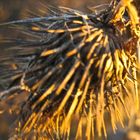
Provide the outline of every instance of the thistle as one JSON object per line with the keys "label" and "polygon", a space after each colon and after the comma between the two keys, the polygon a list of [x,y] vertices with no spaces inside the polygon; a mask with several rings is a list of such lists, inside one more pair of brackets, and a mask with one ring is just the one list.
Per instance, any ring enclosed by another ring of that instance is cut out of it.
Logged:
{"label": "thistle", "polygon": [[[54,15],[49,15],[45,17],[26,19],[2,24],[1,26],[10,27],[22,33],[21,38],[12,39],[8,47],[3,47],[3,51],[0,57],[0,80],[1,86],[0,99],[3,100],[18,93],[19,94],[25,92],[28,94],[28,98],[21,107],[18,122],[19,126],[18,130],[24,138],[33,131],[40,136],[49,139],[70,139],[72,131],[71,128],[74,121],[76,129],[74,133],[76,139],[81,139],[85,137],[92,140],[95,134],[107,136],[105,120],[105,115],[109,114],[113,131],[115,132],[117,128],[117,123],[119,122],[123,125],[123,116],[131,116],[126,104],[128,103],[132,104],[137,111],[139,106],[137,83],[137,73],[138,69],[137,62],[136,51],[140,36],[140,31],[139,18],[136,9],[132,3],[132,0],[122,0],[118,1],[113,1],[103,10],[94,12],[90,14],[86,14],[72,9],[61,7],[58,14],[53,11]],[[127,85],[130,81],[135,87],[135,92],[129,92]],[[84,135],[82,131],[84,127]]]}

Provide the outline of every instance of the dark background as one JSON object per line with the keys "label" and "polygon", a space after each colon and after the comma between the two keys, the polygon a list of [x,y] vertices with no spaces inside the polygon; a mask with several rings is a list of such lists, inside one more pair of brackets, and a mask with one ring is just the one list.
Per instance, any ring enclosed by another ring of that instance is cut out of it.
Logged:
{"label": "dark background", "polygon": [[[39,12],[40,10],[40,12],[45,10],[45,5],[50,4],[56,6],[61,5],[59,6],[64,6],[72,8],[77,9],[84,11],[88,11],[88,7],[91,7],[95,5],[102,4],[112,1],[110,0],[0,0],[0,22],[13,20],[17,19],[24,18],[28,12],[33,10]],[[134,0],[135,3],[140,10],[140,0]],[[43,4],[40,4],[41,3]]]}
{"label": "dark background", "polygon": [[[45,5],[50,4],[56,6],[61,5],[59,6],[64,6],[76,9],[79,9],[83,11],[86,11],[88,6],[94,6],[92,5],[102,4],[106,2],[108,2],[111,0],[40,0],[42,1],[34,0],[0,0],[0,21],[3,22],[1,21],[13,20],[17,19],[22,18],[27,14],[27,11],[29,11],[33,9],[39,11],[44,10]],[[40,3],[42,3],[42,4],[40,7]]]}

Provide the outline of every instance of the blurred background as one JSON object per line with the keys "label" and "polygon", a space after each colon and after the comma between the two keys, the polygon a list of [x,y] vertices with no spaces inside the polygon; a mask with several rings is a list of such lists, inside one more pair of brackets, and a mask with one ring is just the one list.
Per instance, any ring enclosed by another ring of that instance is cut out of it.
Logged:
{"label": "blurred background", "polygon": [[[23,19],[28,17],[32,17],[32,15],[40,16],[44,16],[47,15],[47,10],[46,6],[48,5],[52,5],[55,7],[61,5],[59,6],[63,6],[71,8],[80,10],[87,13],[92,12],[89,10],[93,8],[92,7],[97,5],[109,3],[112,0],[40,0],[42,1],[34,0],[0,0],[0,23],[7,22],[12,20]],[[12,115],[9,114],[16,108],[13,107],[16,107],[16,104],[20,104],[21,101],[25,98],[23,94],[19,97],[14,99],[13,102],[9,101],[6,103],[0,103],[0,140],[7,140],[8,138],[9,133],[8,132],[12,127],[12,125],[14,121],[17,117],[16,113],[15,113]],[[125,137],[125,132],[128,130],[120,128],[117,132],[118,133],[114,134],[110,131],[109,135],[108,140],[124,140],[128,139],[123,137]],[[0,38],[2,38],[5,33],[6,36],[7,32],[0,27]],[[138,131],[138,134],[133,133],[132,135],[136,135],[136,138],[132,139],[135,140],[140,140],[140,131]],[[134,1],[140,12],[140,0],[136,0]],[[5,107],[8,111],[3,114],[2,114],[1,110]],[[8,109],[10,105],[10,107],[12,106],[13,108],[9,110]],[[140,125],[140,121],[139,119],[137,123]],[[140,130],[140,127],[138,127],[138,130]]]}
{"label": "blurred background", "polygon": [[[77,9],[84,11],[88,11],[88,7],[92,7],[93,6],[110,2],[112,0],[39,0],[41,1],[35,0],[0,0],[0,22],[13,20],[17,19],[22,18],[30,11],[34,9],[34,10],[38,10],[35,12],[43,11],[45,9],[45,5],[49,4],[52,5],[56,6],[61,5],[59,6],[64,6],[72,8]],[[134,0],[135,3],[140,10],[140,0]]]}
{"label": "blurred background", "polygon": [[44,10],[45,10],[45,6],[49,4],[52,5],[56,6],[55,7],[59,5],[81,10],[83,11],[87,11],[88,7],[88,6],[92,6],[109,2],[111,0],[40,0],[42,1],[34,0],[0,0],[0,19],[1,23],[3,21],[15,20],[16,19],[23,18],[29,11],[34,10],[38,10],[35,12],[40,12]]}

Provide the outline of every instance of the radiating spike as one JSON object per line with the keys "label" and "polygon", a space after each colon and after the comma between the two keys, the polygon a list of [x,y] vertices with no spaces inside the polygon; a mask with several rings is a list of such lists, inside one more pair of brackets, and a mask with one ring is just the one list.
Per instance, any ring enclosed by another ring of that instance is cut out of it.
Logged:
{"label": "radiating spike", "polygon": [[[137,64],[136,47],[139,42],[140,32],[139,18],[136,9],[130,0],[112,0],[111,4],[95,13],[88,14],[68,8],[61,7],[58,11],[55,7],[48,9],[52,14],[45,17],[33,18],[5,23],[0,25],[1,28],[6,28],[6,30],[13,32],[12,36],[10,37],[11,34],[7,34],[5,39],[0,40],[1,49],[0,58],[0,99],[5,100],[12,96],[14,98],[16,94],[21,94],[25,91],[27,97],[24,102],[21,102],[22,105],[20,110],[18,128],[16,129],[17,137],[20,136],[24,139],[29,139],[31,134],[35,135],[34,139],[63,139],[71,139],[71,135],[74,135],[76,139],[80,139],[84,138],[89,139],[93,139],[98,135],[102,138],[103,134],[107,139],[107,134],[108,128],[105,121],[108,113],[109,115],[112,128],[115,134],[119,122],[124,128],[124,120],[130,117],[131,108],[135,107],[138,111],[139,104],[138,81],[137,72],[140,70]],[[129,86],[133,85],[135,92]],[[73,130],[72,126],[75,122],[76,124]],[[43,9],[38,9],[38,11],[43,12]],[[134,43],[129,43],[130,39]],[[19,34],[16,37],[15,33]],[[10,101],[14,99],[9,98]],[[11,107],[9,110],[11,114]]]}

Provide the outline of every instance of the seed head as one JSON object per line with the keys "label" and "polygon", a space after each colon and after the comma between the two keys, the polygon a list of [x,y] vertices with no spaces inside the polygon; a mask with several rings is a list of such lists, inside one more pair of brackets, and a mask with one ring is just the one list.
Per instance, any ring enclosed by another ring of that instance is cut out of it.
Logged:
{"label": "seed head", "polygon": [[[139,104],[138,100],[137,81],[136,73],[138,68],[137,69],[136,45],[140,37],[140,30],[138,14],[136,9],[130,0],[120,0],[119,2],[113,1],[107,6],[105,10],[90,14],[86,14],[69,8],[60,8],[60,13],[59,13],[41,18],[34,18],[25,20],[15,21],[8,23],[2,25],[5,26],[12,26],[22,34],[23,38],[17,38],[13,41],[13,45],[5,49],[0,61],[2,66],[0,81],[6,89],[0,93],[0,98],[3,99],[15,93],[19,93],[28,92],[28,98],[23,104],[21,108],[19,130],[22,135],[31,133],[33,131],[48,138],[61,139],[69,138],[72,132],[71,128],[75,121],[76,132],[74,132],[75,138],[80,139],[85,136],[88,139],[92,139],[97,131],[100,137],[103,133],[106,137],[106,133],[105,115],[109,114],[111,124],[114,132],[117,130],[117,122],[119,122],[123,125],[123,117],[127,115],[129,118],[129,111],[126,104],[131,104],[138,109]],[[130,82],[135,86],[135,91],[130,92],[126,84]],[[81,134],[84,127],[85,133]]]}

